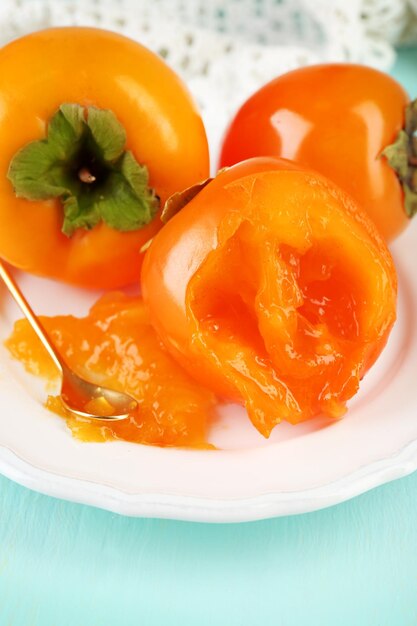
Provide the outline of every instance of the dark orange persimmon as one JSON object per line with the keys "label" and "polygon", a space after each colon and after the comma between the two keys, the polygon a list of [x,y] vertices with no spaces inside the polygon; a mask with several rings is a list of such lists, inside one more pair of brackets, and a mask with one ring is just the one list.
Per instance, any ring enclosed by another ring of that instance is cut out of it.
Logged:
{"label": "dark orange persimmon", "polygon": [[150,310],[151,321],[168,349],[190,374],[221,396],[244,404],[254,425],[266,436],[281,419],[296,423],[320,414],[338,418],[344,413],[346,403],[358,390],[359,382],[384,347],[396,315],[396,274],[389,251],[370,218],[356,206],[347,194],[321,175],[288,161],[269,158],[258,158],[243,162],[220,174],[210,183],[158,233],[146,255],[142,273],[143,296]]}
{"label": "dark orange persimmon", "polygon": [[260,89],[244,103],[233,119],[225,135],[221,152],[220,166],[228,166],[248,158],[258,156],[276,156],[294,160],[325,175],[351,194],[354,199],[372,218],[386,240],[393,240],[409,223],[417,208],[417,150],[414,137],[417,126],[417,102],[409,104],[409,98],[400,84],[388,75],[366,66],[350,64],[325,64],[298,69],[280,76]]}
{"label": "dark orange persimmon", "polygon": [[[214,409],[214,397],[209,391],[199,388],[166,351],[149,322],[147,311],[141,299],[117,293],[110,293],[103,297],[92,308],[88,316],[81,318],[69,316],[43,317],[42,321],[55,344],[66,361],[75,371],[89,380],[131,393],[138,401],[138,407],[127,420],[116,422],[100,422],[67,417],[67,422],[75,437],[87,441],[100,441],[116,439],[162,446],[178,446],[207,447],[205,436],[207,423]],[[28,371],[52,381],[58,374],[53,363],[27,321],[23,319],[16,322],[14,330],[6,345],[12,355],[22,361]],[[58,398],[50,396],[46,405],[54,411],[66,415]]]}
{"label": "dark orange persimmon", "polygon": [[139,250],[162,227],[158,209],[170,195],[208,176],[209,165],[207,139],[200,115],[186,87],[179,78],[159,57],[136,42],[112,32],[92,28],[66,27],[31,33],[0,49],[0,130],[1,136],[0,169],[0,256],[12,264],[29,272],[54,278],[86,287],[115,288],[137,281],[143,256]]}

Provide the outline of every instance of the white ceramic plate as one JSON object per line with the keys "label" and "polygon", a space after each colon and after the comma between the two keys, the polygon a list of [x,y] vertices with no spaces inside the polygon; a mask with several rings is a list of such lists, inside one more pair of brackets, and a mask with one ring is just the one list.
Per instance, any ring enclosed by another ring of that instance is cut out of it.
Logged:
{"label": "white ceramic plate", "polygon": [[[415,264],[417,243],[417,223],[392,247],[400,280],[398,319],[384,354],[364,381],[345,418],[328,426],[319,420],[295,427],[287,424],[280,424],[267,442],[255,431],[241,408],[232,405],[224,407],[221,420],[214,426],[210,438],[222,450],[204,451],[163,449],[120,442],[103,443],[82,443],[73,439],[63,420],[47,411],[42,404],[46,394],[42,383],[26,373],[18,362],[11,360],[4,347],[0,347],[0,472],[25,486],[47,494],[100,507],[128,515],[222,522],[243,521],[310,511],[343,501],[380,484],[412,472],[417,468],[417,280]],[[98,295],[20,274],[18,280],[37,312],[48,314],[67,313],[83,314]],[[0,318],[1,338],[6,337],[19,313],[4,290],[0,287]]]}

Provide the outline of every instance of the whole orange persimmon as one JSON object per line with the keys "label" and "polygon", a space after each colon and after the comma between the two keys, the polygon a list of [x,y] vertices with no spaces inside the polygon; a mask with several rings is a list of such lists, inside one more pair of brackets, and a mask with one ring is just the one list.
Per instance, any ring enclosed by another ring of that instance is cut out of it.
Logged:
{"label": "whole orange persimmon", "polygon": [[371,220],[341,189],[321,175],[289,161],[270,158],[258,158],[245,161],[221,173],[191,200],[156,236],[146,255],[142,273],[143,294],[150,311],[151,321],[168,349],[190,374],[220,396],[244,404],[254,425],[267,437],[278,421],[285,420],[296,423],[319,414],[337,418],[344,413],[346,402],[357,392],[360,380],[374,362],[385,345],[396,314],[396,273],[389,251]]}
{"label": "whole orange persimmon", "polygon": [[351,64],[325,64],[298,69],[278,77],[251,96],[242,106],[233,119],[225,135],[219,165],[227,166],[254,156],[277,156],[295,160],[325,175],[349,193],[370,216],[388,241],[394,239],[407,225],[417,210],[417,144],[415,138],[417,127],[417,100],[412,104],[401,85],[390,76],[369,67]]}
{"label": "whole orange persimmon", "polygon": [[206,136],[201,118],[185,86],[160,58],[139,44],[115,33],[91,28],[68,27],[41,31],[21,38],[4,47],[0,52],[0,255],[12,264],[27,271],[88,287],[113,288],[136,281],[142,260],[141,247],[160,229],[159,208],[168,196],[207,176],[209,164]]}

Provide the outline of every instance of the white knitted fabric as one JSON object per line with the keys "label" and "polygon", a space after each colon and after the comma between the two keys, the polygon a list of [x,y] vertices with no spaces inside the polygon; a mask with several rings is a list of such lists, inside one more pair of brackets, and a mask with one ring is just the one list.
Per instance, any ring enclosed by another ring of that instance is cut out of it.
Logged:
{"label": "white knitted fabric", "polygon": [[401,41],[417,39],[417,0],[0,0],[0,44],[30,31],[57,25],[90,25],[118,31],[143,43],[162,56],[185,80],[200,105],[207,128],[212,151],[216,152],[221,135],[231,115],[250,93],[278,74],[302,65],[326,61],[351,61],[369,64],[382,69],[389,69],[394,59],[393,45]]}

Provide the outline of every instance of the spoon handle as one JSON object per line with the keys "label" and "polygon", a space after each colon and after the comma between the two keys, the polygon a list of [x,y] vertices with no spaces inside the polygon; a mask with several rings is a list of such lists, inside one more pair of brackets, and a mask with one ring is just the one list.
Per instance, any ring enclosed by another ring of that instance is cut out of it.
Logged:
{"label": "spoon handle", "polygon": [[31,308],[16,283],[3,263],[0,258],[0,275],[13,298],[18,305],[42,343],[57,367],[60,373],[63,374],[64,365],[61,360],[61,359],[50,340],[45,329]]}

